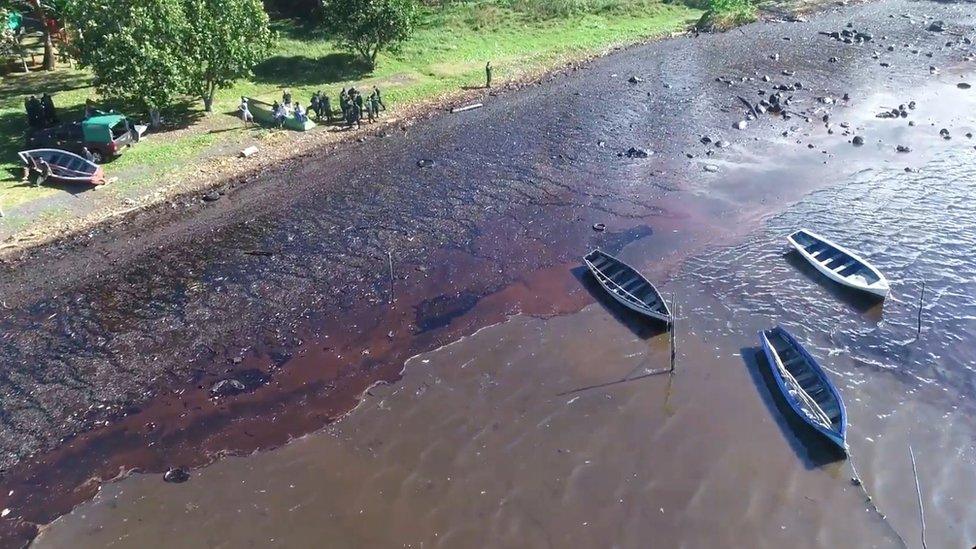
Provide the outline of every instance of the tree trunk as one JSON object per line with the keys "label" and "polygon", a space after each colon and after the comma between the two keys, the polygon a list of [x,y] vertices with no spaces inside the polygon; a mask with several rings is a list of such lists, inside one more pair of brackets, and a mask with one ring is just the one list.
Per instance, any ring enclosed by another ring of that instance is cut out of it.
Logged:
{"label": "tree trunk", "polygon": [[209,93],[203,97],[203,100],[206,113],[211,114],[213,113],[213,93]]}
{"label": "tree trunk", "polygon": [[153,129],[158,129],[161,125],[161,114],[159,109],[154,108],[149,110],[150,120],[150,124]]}
{"label": "tree trunk", "polygon": [[44,70],[54,70],[56,67],[56,61],[54,51],[53,39],[49,31],[45,30],[44,37],[44,55],[43,66]]}

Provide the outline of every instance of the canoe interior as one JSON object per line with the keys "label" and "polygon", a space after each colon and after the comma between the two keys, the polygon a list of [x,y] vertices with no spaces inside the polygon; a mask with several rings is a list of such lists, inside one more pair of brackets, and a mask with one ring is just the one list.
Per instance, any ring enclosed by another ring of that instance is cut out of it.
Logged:
{"label": "canoe interior", "polygon": [[828,424],[819,418],[820,414],[801,398],[794,394],[789,395],[809,419],[825,428],[838,433],[843,433],[844,416],[842,406],[828,381],[824,377],[819,367],[812,364],[807,354],[798,349],[797,344],[780,329],[765,331],[764,333],[774,352],[778,356],[783,367],[790,375],[796,384],[786,376],[782,376],[784,383],[792,394],[799,388],[808,395],[827,416]]}
{"label": "canoe interior", "polygon": [[844,278],[862,281],[864,285],[871,285],[879,281],[880,277],[867,265],[834,246],[819,239],[805,231],[801,230],[793,234],[792,238],[798,244],[819,263],[839,276]]}
{"label": "canoe interior", "polygon": [[642,275],[633,268],[612,256],[599,250],[595,250],[584,257],[600,284],[617,299],[632,307],[650,313],[653,317],[670,322],[671,313],[665,301],[656,288]]}

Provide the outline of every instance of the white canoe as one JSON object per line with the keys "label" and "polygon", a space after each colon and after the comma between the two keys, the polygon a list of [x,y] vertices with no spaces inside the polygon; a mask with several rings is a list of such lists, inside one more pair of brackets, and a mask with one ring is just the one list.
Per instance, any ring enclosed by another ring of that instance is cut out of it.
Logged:
{"label": "white canoe", "polygon": [[663,297],[653,284],[635,269],[613,256],[598,249],[592,251],[583,258],[586,265],[603,288],[615,299],[623,305],[632,310],[648,317],[670,324],[672,320],[672,315]]}
{"label": "white canoe", "polygon": [[887,280],[878,270],[857,254],[809,230],[801,229],[786,237],[791,245],[820,272],[830,279],[845,286],[873,294],[880,297],[886,297],[890,289]]}

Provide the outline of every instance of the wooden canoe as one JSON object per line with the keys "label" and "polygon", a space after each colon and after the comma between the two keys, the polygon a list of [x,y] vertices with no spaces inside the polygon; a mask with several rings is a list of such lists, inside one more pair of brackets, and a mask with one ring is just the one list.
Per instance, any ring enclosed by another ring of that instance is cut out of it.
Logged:
{"label": "wooden canoe", "polygon": [[611,255],[596,249],[588,254],[583,258],[586,265],[603,288],[615,299],[626,307],[644,316],[670,324],[672,320],[672,315],[665,300],[655,286],[635,269]]}
{"label": "wooden canoe", "polygon": [[882,298],[888,295],[890,289],[887,279],[875,268],[857,254],[809,230],[801,229],[786,237],[791,245],[820,272],[830,279],[845,286],[873,294]]}
{"label": "wooden canoe", "polygon": [[46,162],[51,168],[51,174],[50,179],[68,183],[82,183],[94,185],[99,185],[105,183],[104,171],[101,166],[73,153],[57,149],[33,149],[17,153],[26,165],[40,166],[42,162]]}
{"label": "wooden canoe", "polygon": [[846,434],[847,426],[846,410],[839,393],[821,366],[791,334],[781,327],[759,332],[760,341],[778,389],[799,418],[847,454]]}

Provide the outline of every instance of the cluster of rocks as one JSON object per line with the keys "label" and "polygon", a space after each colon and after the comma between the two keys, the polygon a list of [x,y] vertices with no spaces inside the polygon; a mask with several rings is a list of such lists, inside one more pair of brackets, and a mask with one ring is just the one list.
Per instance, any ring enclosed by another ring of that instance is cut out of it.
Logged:
{"label": "cluster of rocks", "polygon": [[824,35],[847,44],[861,44],[872,41],[874,37],[871,33],[859,31],[853,28],[853,23],[848,23],[845,29],[839,31],[825,32],[821,31],[820,34]]}
{"label": "cluster of rocks", "polygon": [[908,118],[910,110],[914,110],[916,107],[915,101],[910,101],[906,104],[902,104],[897,107],[879,112],[876,116],[878,118],[888,119],[901,118]]}

